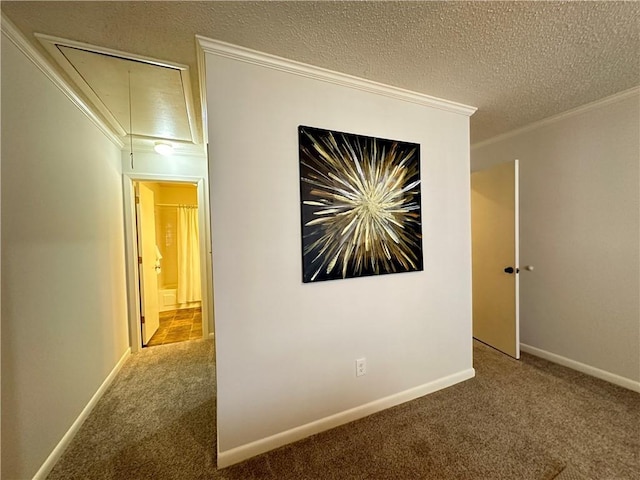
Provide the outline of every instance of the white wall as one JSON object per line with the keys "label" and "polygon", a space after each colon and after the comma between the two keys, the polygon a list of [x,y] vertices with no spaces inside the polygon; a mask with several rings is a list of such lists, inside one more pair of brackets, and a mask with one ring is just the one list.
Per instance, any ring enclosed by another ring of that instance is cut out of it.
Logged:
{"label": "white wall", "polygon": [[1,58],[2,130],[2,279],[2,478],[25,479],[33,476],[128,349],[126,309],[120,148],[113,143],[3,34]]}
{"label": "white wall", "polygon": [[640,381],[640,274],[639,241],[640,220],[639,154],[640,150],[639,93],[633,93],[606,100],[512,135],[472,147],[472,168],[476,170],[517,158],[520,162],[520,265],[534,265],[535,271],[520,273],[521,343],[635,381]]}
{"label": "white wall", "polygon": [[[329,416],[463,372],[472,372],[470,272],[469,151],[468,116],[442,110],[213,55],[206,54],[210,152],[210,176],[214,263],[217,360],[219,449],[222,453]],[[297,128],[300,124],[421,144],[424,271],[305,284],[301,280],[301,238]],[[355,358],[367,357],[368,374],[355,378]]]}
{"label": "white wall", "polygon": [[194,155],[176,154],[168,156],[164,156],[148,150],[138,150],[135,145],[133,146],[134,156],[133,168],[131,168],[130,148],[127,144],[122,152],[122,169],[123,173],[134,176],[139,175],[149,175],[166,176],[170,178],[179,177],[198,177],[206,179],[208,174],[207,167],[207,161],[204,155]]}

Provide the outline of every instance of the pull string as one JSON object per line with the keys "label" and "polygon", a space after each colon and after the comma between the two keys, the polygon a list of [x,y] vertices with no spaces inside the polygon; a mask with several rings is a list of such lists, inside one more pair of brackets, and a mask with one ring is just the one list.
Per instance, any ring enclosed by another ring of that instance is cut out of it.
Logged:
{"label": "pull string", "polygon": [[132,139],[133,132],[132,123],[132,111],[131,88],[131,73],[129,69],[128,74],[128,86],[129,108],[129,117],[130,125],[129,123],[130,130],[129,134],[130,138],[130,160],[131,168],[133,171],[134,167],[133,144]]}

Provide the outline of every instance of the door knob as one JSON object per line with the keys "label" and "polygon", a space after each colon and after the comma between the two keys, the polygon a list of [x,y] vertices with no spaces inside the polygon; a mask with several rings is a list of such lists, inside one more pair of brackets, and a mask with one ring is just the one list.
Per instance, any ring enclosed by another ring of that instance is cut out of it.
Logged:
{"label": "door knob", "polygon": [[[513,274],[514,272],[514,268],[510,266],[505,268],[504,267],[504,272],[508,274]],[[519,273],[519,269],[516,269],[515,272],[518,273]]]}

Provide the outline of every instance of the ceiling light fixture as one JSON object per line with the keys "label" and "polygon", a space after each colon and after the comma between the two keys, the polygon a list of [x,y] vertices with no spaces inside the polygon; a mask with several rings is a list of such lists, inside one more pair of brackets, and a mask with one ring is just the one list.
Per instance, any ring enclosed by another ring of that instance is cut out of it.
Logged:
{"label": "ceiling light fixture", "polygon": [[154,150],[158,153],[162,155],[171,155],[173,152],[173,147],[171,144],[163,142],[156,142],[154,146]]}

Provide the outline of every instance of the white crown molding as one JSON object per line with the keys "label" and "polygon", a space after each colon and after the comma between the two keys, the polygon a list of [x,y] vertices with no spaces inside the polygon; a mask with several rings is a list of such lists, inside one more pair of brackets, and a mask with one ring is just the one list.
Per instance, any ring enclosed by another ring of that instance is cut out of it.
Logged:
{"label": "white crown molding", "polygon": [[640,85],[629,89],[566,111],[561,113],[532,123],[527,125],[479,142],[471,145],[471,150],[479,148],[498,142],[506,140],[510,138],[536,129],[565,119],[574,116],[584,113],[590,110],[603,107],[640,94]]}
{"label": "white crown molding", "polygon": [[204,145],[208,144],[208,121],[207,108],[206,85],[206,66],[205,53],[200,42],[196,42],[197,58],[198,80],[199,86],[201,115],[202,121],[202,136]]}
{"label": "white crown molding", "polygon": [[28,41],[10,21],[7,17],[1,14],[1,25],[0,29],[2,33],[10,41],[60,90],[64,93],[79,110],[113,143],[120,148],[124,148],[124,143],[89,107],[71,88],[66,82],[53,68],[50,64]]}
{"label": "white crown molding", "polygon": [[284,58],[212,39],[196,35],[197,43],[205,53],[228,58],[296,75],[338,85],[417,104],[451,112],[467,116],[471,116],[477,109],[473,107],[423,94],[341,73]]}

